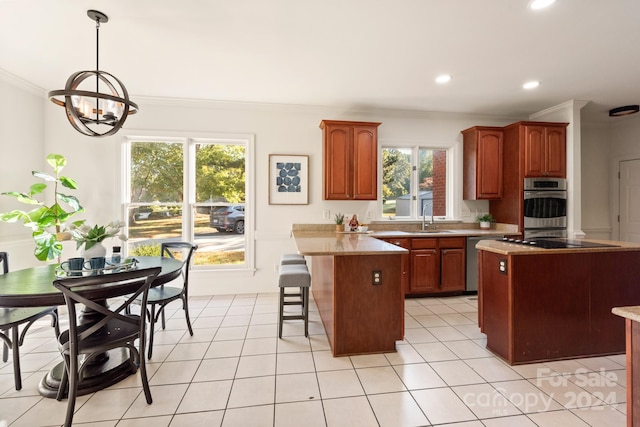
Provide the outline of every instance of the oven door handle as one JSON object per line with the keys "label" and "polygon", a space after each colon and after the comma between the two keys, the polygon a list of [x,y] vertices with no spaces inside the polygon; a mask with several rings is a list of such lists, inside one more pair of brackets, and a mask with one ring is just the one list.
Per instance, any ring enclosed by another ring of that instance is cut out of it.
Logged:
{"label": "oven door handle", "polygon": [[565,191],[524,191],[524,199],[545,198],[566,199],[567,196]]}

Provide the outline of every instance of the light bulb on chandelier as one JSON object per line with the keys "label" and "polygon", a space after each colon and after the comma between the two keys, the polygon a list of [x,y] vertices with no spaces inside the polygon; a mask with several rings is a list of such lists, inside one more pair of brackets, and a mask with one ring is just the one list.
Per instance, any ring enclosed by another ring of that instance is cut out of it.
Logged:
{"label": "light bulb on chandelier", "polygon": [[[49,99],[57,105],[65,107],[67,117],[72,126],[81,133],[88,136],[99,137],[113,135],[122,127],[128,115],[138,112],[138,106],[129,99],[128,93],[122,82],[110,73],[99,70],[99,24],[108,22],[108,17],[100,11],[90,10],[86,13],[96,24],[96,71],[80,71],[73,74],[68,78],[64,90],[57,90],[49,92]],[[95,81],[95,88],[88,87]],[[85,89],[79,88],[84,82]]]}

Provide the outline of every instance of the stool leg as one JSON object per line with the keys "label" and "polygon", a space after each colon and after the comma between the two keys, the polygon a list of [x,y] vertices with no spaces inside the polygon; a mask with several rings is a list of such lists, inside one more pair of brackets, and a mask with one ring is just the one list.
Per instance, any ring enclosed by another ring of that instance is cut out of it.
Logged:
{"label": "stool leg", "polygon": [[305,287],[303,293],[303,304],[304,314],[303,312],[304,317],[305,333],[305,337],[308,337],[308,327],[309,299],[309,287]]}
{"label": "stool leg", "polygon": [[283,318],[284,297],[284,289],[282,286],[280,289],[279,310],[279,319],[278,332],[279,338],[282,338]]}

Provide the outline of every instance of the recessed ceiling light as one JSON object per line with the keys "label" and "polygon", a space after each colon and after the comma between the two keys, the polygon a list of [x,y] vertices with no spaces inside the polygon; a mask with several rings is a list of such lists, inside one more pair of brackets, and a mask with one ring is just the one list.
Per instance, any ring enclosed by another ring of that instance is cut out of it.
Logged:
{"label": "recessed ceiling light", "polygon": [[523,88],[528,90],[536,88],[541,84],[540,81],[530,81],[523,84]]}
{"label": "recessed ceiling light", "polygon": [[442,74],[438,76],[437,76],[435,80],[437,83],[442,84],[449,82],[451,80],[452,76],[448,74]]}
{"label": "recessed ceiling light", "polygon": [[538,10],[546,8],[553,4],[557,0],[531,0],[528,5],[529,9],[534,10]]}

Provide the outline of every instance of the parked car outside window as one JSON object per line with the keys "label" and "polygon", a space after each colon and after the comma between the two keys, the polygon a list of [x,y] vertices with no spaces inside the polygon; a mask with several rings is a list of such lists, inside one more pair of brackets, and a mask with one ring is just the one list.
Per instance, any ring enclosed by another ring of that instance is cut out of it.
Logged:
{"label": "parked car outside window", "polygon": [[238,234],[244,234],[244,205],[229,205],[225,206],[215,206],[211,208],[210,215],[210,226],[221,232],[225,231],[230,232],[234,232]]}

